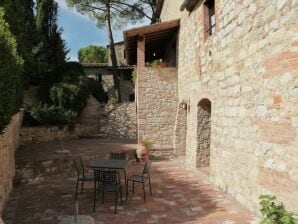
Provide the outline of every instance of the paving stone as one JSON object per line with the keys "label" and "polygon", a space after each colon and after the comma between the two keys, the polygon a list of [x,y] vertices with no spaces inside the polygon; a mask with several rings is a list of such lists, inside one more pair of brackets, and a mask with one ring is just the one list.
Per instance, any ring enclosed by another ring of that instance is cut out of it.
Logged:
{"label": "paving stone", "polygon": [[198,212],[203,210],[203,208],[201,207],[192,207],[190,208],[192,212]]}
{"label": "paving stone", "polygon": [[147,220],[147,224],[153,224],[158,223],[158,220]]}
{"label": "paving stone", "polygon": [[221,224],[236,224],[236,222],[232,220],[228,220],[226,221],[225,221]]}
{"label": "paving stone", "polygon": [[168,217],[167,216],[167,214],[153,214],[152,217],[154,219],[160,219]]}
{"label": "paving stone", "polygon": [[82,216],[78,216],[77,218],[77,222],[75,222],[75,217],[73,216],[69,216],[63,217],[59,223],[60,224],[95,224],[95,220],[92,217],[83,215]]}

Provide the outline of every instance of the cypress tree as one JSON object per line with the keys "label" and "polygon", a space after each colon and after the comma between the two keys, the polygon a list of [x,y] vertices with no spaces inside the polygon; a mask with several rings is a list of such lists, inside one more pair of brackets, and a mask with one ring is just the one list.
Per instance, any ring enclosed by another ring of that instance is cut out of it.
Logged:
{"label": "cypress tree", "polygon": [[37,9],[36,22],[37,32],[39,35],[39,47],[38,56],[40,67],[39,71],[43,74],[44,78],[51,82],[55,82],[60,81],[58,76],[61,76],[61,72],[66,60],[66,56],[68,52],[66,49],[65,44],[61,37],[61,29],[58,28],[57,21],[58,4],[53,0],[37,0]]}
{"label": "cypress tree", "polygon": [[42,101],[46,102],[50,102],[49,95],[49,91],[51,87],[56,83],[62,80],[63,73],[66,59],[67,51],[65,46],[65,42],[62,40],[61,35],[62,30],[58,28],[57,22],[58,8],[58,4],[53,0],[37,0],[37,9],[36,22],[37,32],[39,37],[39,41],[37,54],[38,62],[38,70],[40,74],[41,78],[41,82],[40,95]]}
{"label": "cypress tree", "polygon": [[33,53],[33,49],[36,42],[36,29],[34,15],[33,10],[34,4],[33,0],[1,0],[0,5],[4,8],[5,12],[4,18],[8,23],[10,27],[10,30],[15,37],[17,42],[17,48],[19,55],[23,58],[24,62],[24,74],[23,76],[26,83],[36,79],[36,65]]}

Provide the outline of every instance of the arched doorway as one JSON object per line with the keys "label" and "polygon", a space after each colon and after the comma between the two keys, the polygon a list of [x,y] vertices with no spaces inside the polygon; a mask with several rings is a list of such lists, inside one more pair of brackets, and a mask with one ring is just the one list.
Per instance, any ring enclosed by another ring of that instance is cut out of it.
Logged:
{"label": "arched doorway", "polygon": [[210,146],[211,124],[211,102],[209,99],[205,98],[201,100],[200,100],[198,104],[197,119],[197,153],[196,166],[199,167],[209,167],[210,159]]}

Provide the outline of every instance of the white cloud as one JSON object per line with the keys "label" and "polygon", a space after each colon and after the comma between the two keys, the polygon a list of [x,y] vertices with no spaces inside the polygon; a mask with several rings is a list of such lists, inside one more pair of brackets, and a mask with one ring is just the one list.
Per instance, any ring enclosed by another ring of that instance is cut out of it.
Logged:
{"label": "white cloud", "polygon": [[58,2],[59,8],[60,10],[64,10],[69,12],[75,15],[76,16],[80,16],[80,17],[90,21],[92,21],[89,17],[80,13],[76,11],[76,9],[72,7],[68,7],[65,1],[66,0],[56,0],[57,4]]}

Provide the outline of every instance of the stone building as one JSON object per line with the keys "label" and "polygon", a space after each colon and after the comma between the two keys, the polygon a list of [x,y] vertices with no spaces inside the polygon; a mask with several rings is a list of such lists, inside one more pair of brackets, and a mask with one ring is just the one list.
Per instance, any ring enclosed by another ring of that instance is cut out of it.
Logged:
{"label": "stone building", "polygon": [[[134,90],[134,85],[131,77],[133,69],[133,66],[128,66],[125,59],[124,54],[124,42],[115,43],[115,48],[118,68],[119,72],[120,90],[121,94],[122,102],[133,102],[135,97]],[[109,63],[83,63],[82,65],[84,69],[87,76],[96,80],[101,81],[104,89],[108,94],[108,98],[110,99],[114,97],[114,84],[112,72],[112,64],[109,56]],[[109,45],[107,48],[109,49]]]}
{"label": "stone building", "polygon": [[254,211],[258,210],[259,195],[264,194],[273,194],[290,210],[298,212],[298,58],[298,2],[294,0],[261,0],[257,1],[245,0],[184,0],[159,0],[160,23],[124,31],[126,58],[129,65],[137,65],[137,82],[136,89],[138,129],[138,139],[150,139],[154,148],[152,152],[154,156],[164,155],[179,157],[189,167],[205,172],[214,184],[230,194],[247,207]]}

